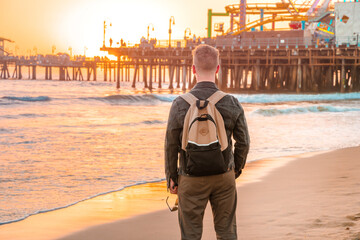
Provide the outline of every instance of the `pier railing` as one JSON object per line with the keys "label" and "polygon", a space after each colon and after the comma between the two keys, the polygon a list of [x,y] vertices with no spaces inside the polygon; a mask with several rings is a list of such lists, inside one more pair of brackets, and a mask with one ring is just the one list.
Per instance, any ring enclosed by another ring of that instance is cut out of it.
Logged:
{"label": "pier railing", "polygon": [[138,44],[132,47],[147,48],[169,48],[169,46],[172,48],[192,48],[198,45],[203,43],[218,47],[229,47],[252,48],[279,48],[283,47],[287,48],[292,47],[298,48],[296,47],[317,47],[322,46],[326,47],[343,45],[352,46],[356,46],[360,47],[360,36],[355,35],[353,36],[337,36],[336,39],[332,38],[316,39],[312,37],[297,37],[283,38],[279,37],[263,38],[241,38],[241,37],[210,39],[198,39],[194,40],[190,39],[182,40],[172,40],[170,46],[168,40],[156,40],[155,44],[153,43],[144,43]]}
{"label": "pier railing", "polygon": [[243,38],[237,37],[239,38],[220,39],[215,41],[215,45],[219,47],[223,46],[228,47],[234,46],[238,46],[241,48],[261,48],[268,47],[266,48],[275,47],[277,48],[282,47],[297,47],[302,46],[306,47],[324,45],[334,45],[334,40],[330,39],[315,40],[314,38],[310,37],[305,37],[301,38],[297,37],[287,38],[281,38],[277,37],[269,38]]}
{"label": "pier railing", "polygon": [[[186,40],[172,40],[170,46],[173,47],[179,47],[183,48],[186,47]],[[167,40],[158,40],[156,43],[155,47],[164,48],[170,47],[169,46],[169,41]]]}
{"label": "pier railing", "polygon": [[336,46],[338,47],[340,45],[346,45],[348,47],[352,45],[356,45],[356,46],[360,47],[360,34],[356,34],[352,36],[336,36]]}

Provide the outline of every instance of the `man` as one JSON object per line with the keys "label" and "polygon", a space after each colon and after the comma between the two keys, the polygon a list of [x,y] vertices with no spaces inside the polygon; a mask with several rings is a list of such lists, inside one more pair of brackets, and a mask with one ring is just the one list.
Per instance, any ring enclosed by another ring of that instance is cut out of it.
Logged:
{"label": "man", "polygon": [[[212,209],[217,239],[237,239],[236,226],[236,217],[235,213],[237,200],[235,178],[239,177],[245,164],[250,142],[248,131],[243,109],[237,99],[231,95],[227,95],[215,104],[215,106],[222,116],[224,121],[228,143],[228,147],[222,152],[225,162],[229,162],[228,171],[222,174],[207,176],[192,176],[186,173],[186,165],[187,161],[185,151],[181,148],[183,124],[186,113],[190,106],[182,97],[176,98],[173,102],[170,112],[167,127],[165,143],[165,171],[169,189],[172,194],[178,194],[179,204],[178,217],[182,240],[188,240],[201,239],[204,211],[208,201],[210,202]],[[193,73],[196,75],[197,85],[189,92],[196,97],[203,100],[208,98],[219,89],[215,86],[215,77],[219,70],[219,53],[217,49],[207,45],[200,45],[193,50]],[[232,140],[232,135],[235,142],[235,149],[233,153]]]}

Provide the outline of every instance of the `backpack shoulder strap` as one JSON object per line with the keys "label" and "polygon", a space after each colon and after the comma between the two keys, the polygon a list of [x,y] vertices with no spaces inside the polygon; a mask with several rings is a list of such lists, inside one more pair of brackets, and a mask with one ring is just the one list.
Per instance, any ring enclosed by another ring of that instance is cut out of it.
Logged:
{"label": "backpack shoulder strap", "polygon": [[220,101],[223,97],[227,95],[227,94],[222,91],[218,90],[207,99],[208,101],[215,105],[218,101]]}
{"label": "backpack shoulder strap", "polygon": [[218,127],[217,128],[217,133],[218,137],[221,147],[221,151],[224,151],[228,146],[228,141],[225,127],[224,120],[220,112],[216,109],[215,104],[227,95],[227,94],[219,90],[217,91],[207,99],[212,105],[214,109],[213,115],[215,119],[215,121]]}
{"label": "backpack shoulder strap", "polygon": [[199,99],[194,96],[194,95],[189,92],[180,96],[184,99],[184,100],[190,104],[190,106],[190,107],[185,116],[183,127],[182,144],[182,146],[181,144],[183,150],[186,151],[186,146],[187,144],[189,127],[192,120],[190,120],[191,117],[193,113],[197,108],[192,108],[191,106],[195,106],[196,102]]}
{"label": "backpack shoulder strap", "polygon": [[189,92],[180,96],[184,99],[184,100],[190,104],[190,106],[194,104],[195,104],[198,99],[199,98],[197,98],[192,94]]}

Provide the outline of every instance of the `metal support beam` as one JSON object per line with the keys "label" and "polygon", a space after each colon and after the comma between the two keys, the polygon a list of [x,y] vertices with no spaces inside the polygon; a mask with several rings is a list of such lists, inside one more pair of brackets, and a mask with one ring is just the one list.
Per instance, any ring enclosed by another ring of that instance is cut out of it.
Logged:
{"label": "metal support beam", "polygon": [[228,16],[230,15],[229,12],[225,13],[214,13],[213,14],[212,9],[208,9],[208,21],[207,34],[208,32],[207,37],[210,38],[211,38],[212,34],[212,16]]}

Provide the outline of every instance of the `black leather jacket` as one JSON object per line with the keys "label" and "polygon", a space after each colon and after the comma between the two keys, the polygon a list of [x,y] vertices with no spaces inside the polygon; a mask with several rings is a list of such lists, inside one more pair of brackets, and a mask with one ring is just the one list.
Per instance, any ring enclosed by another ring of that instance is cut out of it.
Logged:
{"label": "black leather jacket", "polygon": [[[235,168],[236,177],[238,177],[245,165],[247,156],[249,149],[250,139],[243,108],[237,99],[231,95],[227,95],[220,100],[215,106],[223,117],[229,144],[228,148],[223,151],[224,158],[228,165],[230,170]],[[183,98],[177,97],[173,102],[170,111],[167,126],[165,144],[165,168],[166,178],[169,186],[170,178],[177,184],[178,175],[186,175],[184,171],[186,164],[186,153],[181,148],[182,133],[185,116],[190,106]],[[199,99],[206,99],[211,96],[218,89],[214,82],[199,82],[190,92]],[[235,141],[235,149],[233,152],[232,137]]]}

